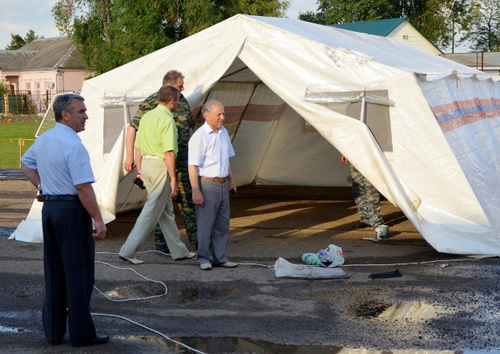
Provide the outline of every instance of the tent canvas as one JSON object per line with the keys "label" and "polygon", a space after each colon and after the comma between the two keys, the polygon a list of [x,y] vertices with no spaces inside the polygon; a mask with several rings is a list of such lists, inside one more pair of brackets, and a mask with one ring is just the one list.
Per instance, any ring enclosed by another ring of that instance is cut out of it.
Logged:
{"label": "tent canvas", "polygon": [[[132,187],[133,174],[125,175],[123,168],[125,128],[142,100],[158,89],[164,73],[171,69],[180,70],[185,76],[185,93],[196,117],[206,98],[215,98],[224,103],[227,112],[226,123],[237,154],[230,162],[238,185],[252,183],[315,186],[349,186],[349,168],[339,162],[340,152],[392,203],[400,208],[425,239],[439,252],[472,255],[500,255],[500,91],[500,83],[480,72],[439,57],[422,52],[390,39],[289,19],[238,15],[176,43],[85,82],[81,94],[85,97],[89,118],[86,129],[80,135],[89,152],[97,181],[94,185],[101,209],[109,222],[119,212],[140,207],[145,199],[145,193]],[[39,223],[35,205],[30,223]],[[31,238],[20,234],[21,224],[13,238]],[[379,99],[390,103],[378,104]],[[357,95],[366,99],[352,99]]]}

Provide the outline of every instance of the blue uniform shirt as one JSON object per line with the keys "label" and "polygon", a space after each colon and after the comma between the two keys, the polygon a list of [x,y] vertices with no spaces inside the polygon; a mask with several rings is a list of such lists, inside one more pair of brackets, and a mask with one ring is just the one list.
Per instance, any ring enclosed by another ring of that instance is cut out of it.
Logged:
{"label": "blue uniform shirt", "polygon": [[55,127],[41,135],[22,157],[22,163],[29,168],[37,170],[40,177],[42,192],[46,195],[77,195],[76,185],[95,182],[94,176],[91,168],[89,155],[76,132],[72,128],[57,122]]}

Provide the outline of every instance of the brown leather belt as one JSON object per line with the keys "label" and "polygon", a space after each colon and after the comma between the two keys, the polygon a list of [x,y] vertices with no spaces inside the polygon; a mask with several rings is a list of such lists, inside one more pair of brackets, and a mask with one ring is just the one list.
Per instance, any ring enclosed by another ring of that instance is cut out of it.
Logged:
{"label": "brown leather belt", "polygon": [[220,183],[225,183],[227,181],[227,177],[225,178],[211,177],[201,176],[202,179],[204,179]]}

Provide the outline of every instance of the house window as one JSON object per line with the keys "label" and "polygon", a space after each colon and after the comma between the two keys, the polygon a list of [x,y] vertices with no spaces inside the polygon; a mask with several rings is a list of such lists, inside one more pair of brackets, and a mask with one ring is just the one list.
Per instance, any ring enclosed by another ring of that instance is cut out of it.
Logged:
{"label": "house window", "polygon": [[37,99],[40,99],[40,95],[41,91],[40,93],[41,87],[40,82],[36,82],[35,84],[36,96]]}
{"label": "house window", "polygon": [[31,84],[30,82],[26,82],[25,85],[25,89],[26,91],[30,91],[31,89]]}

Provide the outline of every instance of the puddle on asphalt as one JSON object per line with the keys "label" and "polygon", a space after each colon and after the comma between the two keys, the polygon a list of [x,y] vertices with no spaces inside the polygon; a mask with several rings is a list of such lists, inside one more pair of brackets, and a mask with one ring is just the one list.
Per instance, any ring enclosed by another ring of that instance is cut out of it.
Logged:
{"label": "puddle on asphalt", "polygon": [[105,295],[113,299],[118,300],[128,299],[135,298],[142,298],[152,296],[162,295],[165,291],[164,288],[156,285],[140,285],[142,286],[119,287],[103,292]]}
{"label": "puddle on asphalt", "polygon": [[354,311],[355,316],[365,318],[375,318],[377,317],[386,310],[389,306],[389,305],[376,301],[369,301],[364,303],[363,303],[355,307],[353,313]]}
{"label": "puddle on asphalt", "polygon": [[173,337],[172,339],[185,345],[193,349],[187,348],[177,343],[158,337],[136,336],[120,337],[125,340],[159,345],[166,350],[177,353],[193,353],[192,349],[205,353],[250,353],[273,354],[291,354],[302,353],[329,354],[333,353],[368,354],[472,354],[489,354],[498,353],[498,350],[473,351],[471,350],[427,350],[415,349],[393,350],[378,350],[363,348],[354,348],[330,346],[320,346],[308,345],[304,346],[294,345],[278,344],[270,342],[237,337],[225,337],[221,338],[211,337]]}
{"label": "puddle on asphalt", "polygon": [[355,316],[370,319],[376,319],[390,321],[423,322],[427,320],[436,318],[453,312],[441,306],[417,301],[411,301],[399,302],[392,305],[377,301],[369,301],[354,307],[353,311]]}
{"label": "puddle on asphalt", "polygon": [[16,333],[27,332],[29,331],[21,327],[14,328],[12,327],[8,327],[0,325],[0,333]]}
{"label": "puddle on asphalt", "polygon": [[6,228],[0,227],[0,236],[5,236],[9,237],[14,231],[16,229],[10,228]]}
{"label": "puddle on asphalt", "polygon": [[378,317],[378,319],[392,321],[424,322],[428,320],[440,317],[443,315],[454,312],[441,306],[417,301],[407,301],[405,302],[397,303],[392,305],[383,311]]}
{"label": "puddle on asphalt", "polygon": [[210,300],[219,297],[224,296],[231,295],[231,293],[240,292],[236,289],[223,289],[205,288],[183,288],[179,293],[177,299],[177,303],[183,303],[195,301],[200,300]]}

